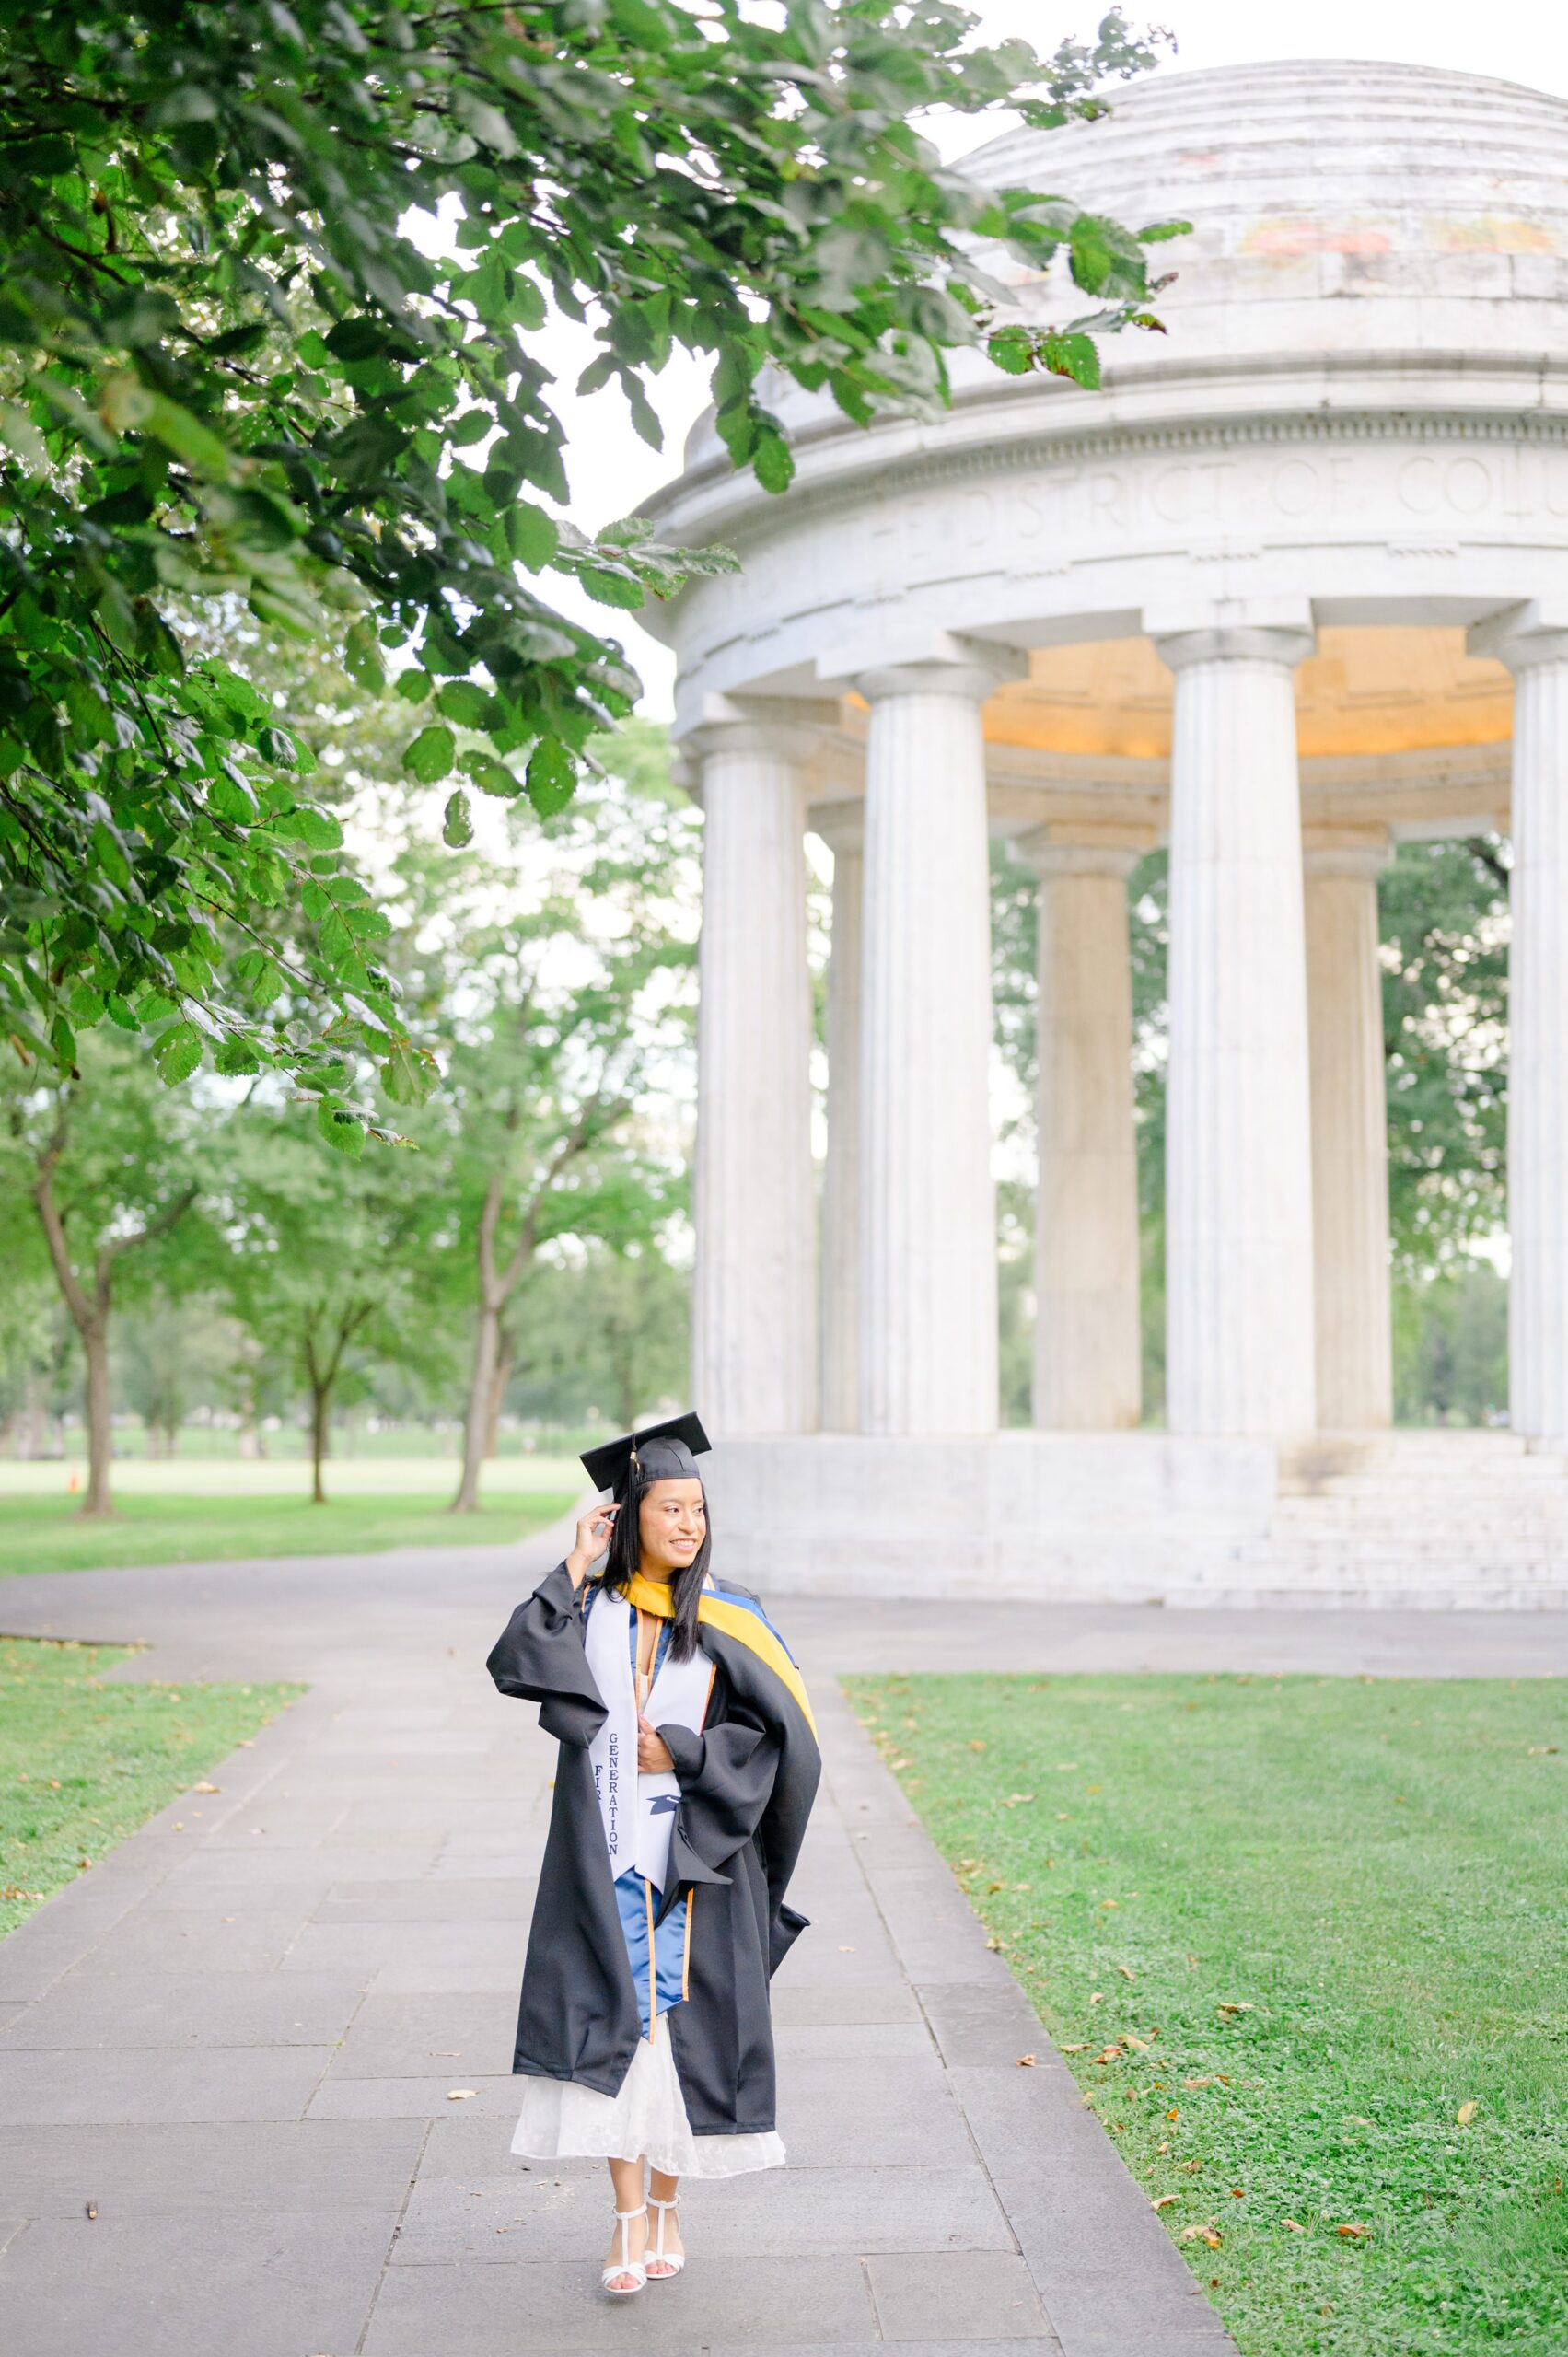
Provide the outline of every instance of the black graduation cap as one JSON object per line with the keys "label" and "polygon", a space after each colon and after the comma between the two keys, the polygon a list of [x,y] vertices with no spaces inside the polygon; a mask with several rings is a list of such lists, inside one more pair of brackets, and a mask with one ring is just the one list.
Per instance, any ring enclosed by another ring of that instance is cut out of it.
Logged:
{"label": "black graduation cap", "polygon": [[709,1452],[711,1445],[697,1415],[691,1412],[608,1442],[583,1454],[580,1462],[598,1489],[610,1489],[617,1503],[623,1500],[631,1484],[634,1467],[645,1483],[657,1480],[698,1476],[695,1457]]}

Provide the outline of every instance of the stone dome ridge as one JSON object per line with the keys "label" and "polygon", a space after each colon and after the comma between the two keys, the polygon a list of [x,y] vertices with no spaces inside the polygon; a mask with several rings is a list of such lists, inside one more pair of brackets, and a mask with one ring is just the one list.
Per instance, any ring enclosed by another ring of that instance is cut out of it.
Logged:
{"label": "stone dome ridge", "polygon": [[[1282,136],[1314,144],[1349,134],[1363,168],[1377,177],[1403,169],[1418,183],[1442,180],[1456,145],[1516,136],[1550,164],[1568,126],[1568,99],[1507,80],[1398,62],[1302,59],[1156,74],[1108,88],[1110,113],[1095,123],[1073,122],[1049,132],[1019,127],[958,157],[958,168],[993,184],[1028,185],[1046,168],[1053,180],[1064,165],[1077,171],[1132,150],[1146,168],[1163,144],[1191,154],[1224,155],[1265,168]],[[1367,150],[1400,134],[1436,143],[1376,161]],[[1324,168],[1328,175],[1342,173],[1347,158],[1342,149]]]}
{"label": "stone dome ridge", "polygon": [[[1136,226],[1158,218],[1187,218],[1193,232],[1155,253],[1179,275],[1158,307],[1172,333],[1167,350],[1318,352],[1371,347],[1568,355],[1568,100],[1511,83],[1418,66],[1310,60],[1150,76],[1116,90],[1109,116],[1049,131],[1017,130],[973,152],[963,168],[994,185],[1032,185]],[[1034,273],[1004,259],[998,274],[1017,288],[1023,312],[1059,308],[1065,273]],[[1120,339],[1105,356],[1118,371],[1149,359]]]}

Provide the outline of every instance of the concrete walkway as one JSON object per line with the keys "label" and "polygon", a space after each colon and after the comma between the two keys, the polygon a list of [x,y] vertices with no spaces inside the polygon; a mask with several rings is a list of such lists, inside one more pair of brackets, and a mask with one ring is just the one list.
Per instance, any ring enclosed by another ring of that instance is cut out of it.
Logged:
{"label": "concrete walkway", "polygon": [[214,1774],[217,1794],[189,1794],[0,1945],[0,2312],[11,2357],[535,2357],[616,2348],[814,2357],[873,2348],[948,2357],[997,2341],[1051,2357],[1215,2357],[1232,2346],[831,1682],[837,1667],[1296,1667],[1538,1674],[1568,1666],[1563,1617],[1177,1615],[1154,1611],[804,1604],[779,1612],[812,1678],[829,1770],[798,1895],[814,1922],[775,1984],[787,2171],[691,2192],[687,2274],[616,2306],[593,2292],[609,2209],[600,2165],[525,2168],[507,2154],[517,2096],[507,2069],[523,1939],[547,1811],[552,1747],[483,1678],[482,1658],[507,1611],[559,1551],[552,1537],[506,1556],[494,1550],[51,1576],[0,1584],[0,1629],[153,1644],[125,1675],[311,1679],[311,1693]]}

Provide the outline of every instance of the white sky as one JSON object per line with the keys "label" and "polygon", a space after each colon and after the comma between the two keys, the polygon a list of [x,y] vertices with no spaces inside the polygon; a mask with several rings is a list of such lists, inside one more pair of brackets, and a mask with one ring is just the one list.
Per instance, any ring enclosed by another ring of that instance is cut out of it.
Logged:
{"label": "white sky", "polygon": [[[1263,6],[1259,0],[1158,0],[1145,11],[1129,0],[1128,17],[1169,22],[1179,46],[1171,72],[1310,56],[1413,63],[1509,79],[1568,96],[1568,10],[1560,0],[1495,0],[1483,11],[1468,0],[1317,0],[1309,9]],[[571,438],[567,457],[576,519],[590,531],[623,515],[678,470],[683,436],[706,401],[706,376],[697,363],[682,355],[656,380],[652,393],[667,432],[664,453],[651,452],[633,434],[618,388],[578,401],[570,388],[598,348],[589,332],[562,321],[552,331],[541,355],[557,373],[556,402]],[[592,606],[568,583],[547,575],[546,595],[592,626],[622,639],[646,686],[643,710],[661,718],[671,711],[673,668],[668,654],[628,615]],[[982,0],[977,13],[993,37],[1020,34],[1046,52],[1065,33],[1084,37],[1100,14],[1104,0]],[[1005,118],[961,122],[938,134],[947,152],[958,154],[1008,127]]]}

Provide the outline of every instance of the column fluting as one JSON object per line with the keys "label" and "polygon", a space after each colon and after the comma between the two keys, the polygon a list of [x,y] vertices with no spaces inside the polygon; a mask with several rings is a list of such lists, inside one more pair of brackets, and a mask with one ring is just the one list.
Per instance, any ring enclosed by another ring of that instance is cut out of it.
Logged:
{"label": "column fluting", "polygon": [[1033,1422],[1043,1428],[1106,1431],[1137,1426],[1142,1406],[1139,1225],[1132,1062],[1132,1004],[1126,880],[1141,852],[1124,842],[1066,841],[1052,828],[1022,837],[1016,848],[1040,874],[1038,1028],[1039,1182],[1036,1205]]}
{"label": "column fluting", "polygon": [[1005,674],[978,649],[975,660],[909,665],[862,675],[855,683],[871,704],[866,762],[860,1138],[860,1430],[872,1434],[970,1434],[992,1432],[997,1423],[997,1271],[989,1083],[992,1039],[989,859],[981,703]]}
{"label": "column fluting", "polygon": [[703,728],[690,743],[701,762],[703,831],[703,905],[699,951],[698,1118],[693,1178],[694,1269],[692,1398],[714,1437],[791,1434],[816,1428],[818,1383],[816,1226],[809,1067],[811,1028],[804,855],[803,736],[772,724],[740,721]]}
{"label": "column fluting", "polygon": [[1392,1395],[1387,1105],[1376,880],[1388,860],[1385,844],[1309,845],[1304,857],[1310,1052],[1318,1415],[1320,1427],[1336,1431],[1376,1429],[1391,1422]]}
{"label": "column fluting", "polygon": [[823,1182],[820,1255],[821,1421],[823,1430],[844,1433],[858,1429],[858,1396],[860,1079],[863,956],[864,810],[859,801],[816,807],[810,814],[810,827],[829,846],[834,855],[826,1017],[828,1068],[827,1146]]}
{"label": "column fluting", "polygon": [[1507,1178],[1511,1260],[1509,1290],[1509,1394],[1512,1428],[1534,1442],[1568,1449],[1568,629],[1552,626],[1532,605],[1471,631],[1471,651],[1499,656],[1515,674],[1511,834]]}
{"label": "column fluting", "polygon": [[1311,1145],[1301,834],[1293,671],[1312,647],[1308,632],[1280,628],[1228,627],[1182,633],[1156,642],[1176,677],[1171,772],[1167,1365],[1168,1425],[1177,1434],[1300,1436],[1315,1424]]}

